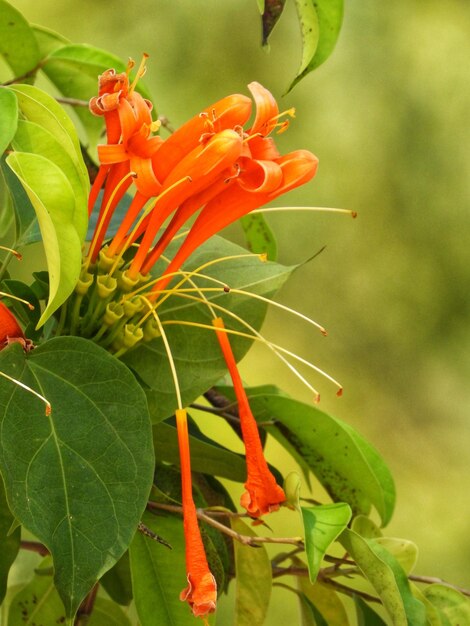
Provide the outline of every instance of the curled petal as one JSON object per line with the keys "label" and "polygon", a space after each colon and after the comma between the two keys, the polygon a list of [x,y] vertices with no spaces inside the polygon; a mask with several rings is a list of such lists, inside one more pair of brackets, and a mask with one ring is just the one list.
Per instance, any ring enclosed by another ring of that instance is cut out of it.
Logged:
{"label": "curled petal", "polygon": [[249,132],[251,134],[259,133],[263,136],[267,136],[277,122],[277,118],[279,114],[279,109],[276,101],[274,97],[267,89],[257,82],[251,82],[248,86],[256,105],[256,116],[252,127]]}
{"label": "curled petal", "polygon": [[216,610],[217,588],[215,578],[209,570],[198,580],[196,584],[193,581],[193,576],[189,572],[187,576],[188,585],[180,594],[180,600],[185,601],[188,603],[195,617],[203,617],[215,611]]}
{"label": "curled petal", "polygon": [[237,179],[237,183],[243,189],[247,191],[259,193],[275,191],[281,183],[283,178],[281,167],[276,163],[272,161],[266,161],[244,160],[242,167],[242,172]]}
{"label": "curled petal", "polygon": [[149,159],[156,153],[163,143],[163,139],[158,136],[149,137],[149,132],[148,128],[143,127],[129,139],[127,146],[130,153],[142,158]]}
{"label": "curled petal", "polygon": [[134,182],[139,192],[148,198],[156,196],[160,193],[162,186],[154,174],[150,160],[137,157],[130,157],[130,169],[136,173],[136,177]]}

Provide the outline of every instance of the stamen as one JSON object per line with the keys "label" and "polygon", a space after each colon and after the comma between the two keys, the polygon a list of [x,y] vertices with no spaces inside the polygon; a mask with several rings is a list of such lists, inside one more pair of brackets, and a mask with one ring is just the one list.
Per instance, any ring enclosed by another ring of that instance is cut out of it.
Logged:
{"label": "stamen", "polygon": [[169,343],[161,321],[156,313],[155,308],[149,300],[142,296],[142,299],[149,308],[150,312],[153,316],[158,326],[164,345],[167,354],[174,385],[178,409],[179,411],[183,412],[183,407],[179,382],[177,373],[173,357]]}
{"label": "stamen", "polygon": [[149,57],[149,53],[143,53],[142,59],[134,79],[130,86],[129,90],[129,94],[132,94],[135,89],[140,78],[141,78],[145,75],[146,71],[146,62]]}
{"label": "stamen", "polygon": [[345,209],[340,208],[322,207],[270,207],[264,208],[256,209],[250,212],[250,214],[289,211],[306,211],[327,212],[331,212],[349,214],[352,218],[356,218],[358,214],[356,211]]}
{"label": "stamen", "polygon": [[17,296],[9,293],[0,291],[0,296],[6,297],[20,302],[26,305],[29,309],[30,310],[34,310],[35,307],[29,302],[28,301]]}
{"label": "stamen", "polygon": [[19,386],[40,399],[46,406],[45,411],[45,415],[48,416],[51,414],[52,408],[50,402],[46,398],[36,391],[30,387],[20,381],[16,379],[11,377],[4,372],[0,371],[0,376],[1,376]]}
{"label": "stamen", "polygon": [[95,252],[96,243],[107,218],[107,215],[118,192],[124,183],[130,178],[134,178],[138,175],[134,172],[130,171],[122,178],[113,190],[102,214],[98,224],[95,228],[92,240],[90,244],[87,256],[84,263],[84,271],[87,271]]}
{"label": "stamen", "polygon": [[200,289],[201,298],[186,293],[182,293],[181,290],[173,294],[175,295],[205,304],[211,309],[214,318],[218,317],[214,313],[214,308],[223,312],[239,322],[255,335],[252,339],[258,340],[268,347],[293,373],[312,393],[314,396],[314,401],[318,402],[320,397],[318,392],[284,356],[276,349],[272,343],[261,335],[258,331],[242,318],[231,311],[222,306],[209,301]]}
{"label": "stamen", "polygon": [[19,252],[11,248],[7,247],[3,245],[0,245],[0,249],[4,250],[13,255],[19,260],[21,261],[23,257],[22,256]]}

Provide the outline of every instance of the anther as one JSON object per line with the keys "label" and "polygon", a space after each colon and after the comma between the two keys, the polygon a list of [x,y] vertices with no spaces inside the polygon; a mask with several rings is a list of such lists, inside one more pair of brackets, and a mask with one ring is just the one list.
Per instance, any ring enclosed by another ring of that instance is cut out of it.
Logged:
{"label": "anther", "polygon": [[229,293],[230,291],[230,287],[227,285],[226,284],[223,288],[223,289],[225,293]]}

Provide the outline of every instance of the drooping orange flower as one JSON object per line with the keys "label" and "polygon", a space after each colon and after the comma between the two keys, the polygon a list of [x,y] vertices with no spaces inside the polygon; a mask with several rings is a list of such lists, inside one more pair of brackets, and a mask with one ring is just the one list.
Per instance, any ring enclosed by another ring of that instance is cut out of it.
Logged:
{"label": "drooping orange flower", "polygon": [[180,593],[180,599],[187,602],[191,608],[194,616],[203,617],[215,611],[217,596],[217,587],[215,579],[209,568],[197,519],[196,510],[192,494],[192,487],[189,442],[186,411],[180,408],[176,413],[177,430],[180,456],[182,484],[182,497],[184,521],[184,530],[186,549],[186,569],[188,586]]}
{"label": "drooping orange flower", "polygon": [[246,492],[241,497],[241,504],[247,511],[249,515],[255,518],[276,510],[286,499],[283,489],[278,485],[265,460],[257,425],[251,410],[247,396],[243,386],[223,320],[215,317],[212,322],[216,330],[216,334],[224,356],[233,384],[237,400],[240,422],[245,448],[247,468],[247,479],[245,483]]}

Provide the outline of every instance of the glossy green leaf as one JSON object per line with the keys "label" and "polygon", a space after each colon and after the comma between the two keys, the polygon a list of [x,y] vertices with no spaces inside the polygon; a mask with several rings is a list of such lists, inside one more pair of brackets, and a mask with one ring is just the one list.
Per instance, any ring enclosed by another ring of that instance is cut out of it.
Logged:
{"label": "glossy green leaf", "polygon": [[302,519],[303,519],[305,535],[305,546],[310,580],[313,584],[317,577],[325,554],[329,547],[336,539],[346,527],[352,516],[352,511],[348,504],[342,503],[336,503],[309,507],[301,507]]}
{"label": "glossy green leaf", "polygon": [[345,530],[340,537],[341,543],[355,561],[358,567],[366,578],[373,586],[393,622],[394,626],[426,626],[425,606],[413,596],[407,576],[394,557],[375,539],[366,539],[351,530]]}
{"label": "glossy green leaf", "polygon": [[319,42],[320,32],[319,18],[316,8],[316,4],[311,0],[295,0],[298,17],[301,29],[302,45],[302,52],[301,63],[296,76],[301,76],[313,58]]}
{"label": "glossy green leaf", "polygon": [[7,157],[6,161],[21,182],[36,211],[45,250],[50,280],[50,289],[48,302],[38,324],[40,326],[59,308],[73,291],[79,277],[81,265],[81,241],[73,222],[76,205],[73,190],[64,173],[51,161],[42,156],[34,154],[14,152]]}
{"label": "glossy green leaf", "polygon": [[48,28],[38,25],[31,25],[39,48],[41,60],[43,59],[56,50],[70,43],[70,41],[62,35]]}
{"label": "glossy green leaf", "polygon": [[354,599],[356,611],[358,626],[386,626],[386,624],[378,614],[363,600],[359,596],[355,596]]}
{"label": "glossy green leaf", "polygon": [[10,143],[14,136],[16,131],[18,118],[18,106],[17,99],[14,93],[8,89],[0,87],[0,155],[2,155]]}
{"label": "glossy green leaf", "polygon": [[[162,322],[175,321],[179,324],[164,326],[176,366],[183,403],[186,407],[223,376],[227,369],[211,323],[212,316],[206,305],[200,304],[175,293],[158,310]],[[214,277],[231,287],[242,289],[269,297],[279,290],[295,268],[260,261],[257,256],[247,256],[246,250],[219,237],[213,237],[196,251],[185,265],[185,269],[192,270],[214,259],[234,255],[246,255],[241,258],[229,259],[214,263],[204,269],[204,274]],[[125,361],[149,388],[148,395],[154,420],[162,419],[173,414],[177,406],[173,380],[164,344],[160,338],[135,349],[123,357]],[[213,306],[225,307],[256,328],[260,329],[267,305],[248,296],[226,293],[221,289],[216,292],[207,292],[206,296]],[[231,335],[230,339],[236,358],[240,359],[247,352],[251,341]],[[228,313],[222,313],[227,327],[248,332],[240,323],[233,321]],[[195,282],[202,287],[213,287],[214,283],[198,277]],[[209,329],[184,326],[184,321],[206,324]],[[215,308],[217,315],[220,309]]]}
{"label": "glossy green leaf", "polygon": [[35,626],[41,624],[48,625],[64,624],[66,618],[64,606],[55,587],[52,572],[52,557],[46,557],[41,563],[36,574],[30,582],[14,596],[11,602],[8,617],[8,626]]}
{"label": "glossy green leaf", "polygon": [[39,49],[32,29],[21,13],[10,4],[2,0],[0,0],[0,54],[5,60],[14,73],[15,77],[19,77],[24,75],[33,70],[37,65],[40,59]]}
{"label": "glossy green leaf", "polygon": [[342,24],[344,7],[344,0],[296,0],[297,12],[301,26],[303,47],[301,64],[296,77],[289,87],[289,91],[305,76],[323,63],[331,54],[336,44]]}
{"label": "glossy green leaf", "polygon": [[277,257],[277,244],[275,236],[265,218],[262,214],[250,214],[241,218],[240,222],[244,231],[246,240],[250,251],[257,253],[265,253],[269,261],[276,261]]}
{"label": "glossy green leaf", "polygon": [[2,604],[7,588],[7,580],[10,568],[14,561],[18,553],[20,546],[21,530],[18,526],[10,535],[10,530],[15,520],[11,513],[7,502],[5,490],[1,474],[0,476],[0,605]]}
{"label": "glossy green leaf", "polygon": [[[348,626],[349,622],[345,608],[338,594],[330,587],[317,583],[312,585],[306,576],[297,576],[297,587],[313,606],[314,605],[329,626]],[[312,617],[311,612],[303,601],[301,605],[302,626],[310,626],[311,621],[307,621]],[[306,565],[299,559],[294,557],[292,564],[296,566],[304,567]]]}
{"label": "glossy green leaf", "polygon": [[427,622],[426,626],[452,626],[452,625],[445,614],[441,612],[439,608],[432,603],[423,593],[419,587],[415,584],[411,583],[410,586],[412,590],[414,596],[424,604],[426,612],[426,616]]}
{"label": "glossy green leaf", "polygon": [[377,544],[385,548],[397,561],[406,574],[410,574],[413,570],[416,564],[418,557],[418,549],[415,543],[409,540],[399,538],[385,537],[379,537],[375,539]]}
{"label": "glossy green leaf", "polygon": [[[257,420],[261,422],[276,420],[276,425],[264,427],[272,435],[290,452],[294,449],[306,462],[334,500],[347,502],[355,513],[369,513],[371,503],[375,506],[385,526],[390,519],[394,508],[395,494],[393,479],[387,467],[377,451],[350,426],[338,419],[328,415],[315,407],[293,400],[284,394],[278,393],[274,386],[247,388],[252,410]],[[231,388],[221,388],[228,395]]]}
{"label": "glossy green leaf", "polygon": [[0,369],[44,395],[52,405],[51,415],[45,416],[43,403],[35,396],[7,380],[0,380],[0,403],[1,431],[0,464],[13,514],[29,530],[48,547],[54,559],[56,585],[69,615],[73,615],[81,601],[97,579],[117,561],[128,547],[146,504],[152,481],[154,462],[149,418],[144,394],[132,375],[124,365],[93,343],[77,337],[59,337],[43,344],[26,355],[18,343],[0,352]]}
{"label": "glossy green leaf", "polygon": [[[243,483],[246,479],[246,464],[244,458],[223,447],[207,438],[199,438],[190,435],[191,459],[192,471],[210,474]],[[153,426],[153,438],[156,457],[161,461],[179,465],[179,451],[176,431],[176,427],[164,422],[162,422]]]}
{"label": "glossy green leaf", "polygon": [[130,567],[129,553],[127,550],[124,554],[111,569],[106,572],[101,579],[100,582],[106,591],[115,602],[124,606],[129,605],[133,597],[132,590],[132,585]]}
{"label": "glossy green leaf", "polygon": [[458,591],[445,585],[439,584],[433,584],[426,587],[423,591],[424,596],[431,602],[448,621],[448,624],[443,621],[443,626],[458,626],[462,626],[470,624],[470,600]]}
{"label": "glossy green leaf", "polygon": [[[235,612],[234,626],[260,626],[264,624],[270,600],[272,585],[271,562],[263,544],[257,549],[234,541],[236,581]],[[255,536],[253,529],[239,518],[230,518],[232,529],[242,535]]]}
{"label": "glossy green leaf", "polygon": [[17,177],[6,163],[6,158],[0,159],[0,167],[7,186],[16,225],[16,245],[19,250],[24,246],[40,239],[40,233],[34,208],[29,198]]}
{"label": "glossy green leaf", "polygon": [[94,603],[92,612],[90,617],[86,622],[86,626],[131,626],[131,622],[125,613],[113,602],[105,598],[97,597]]}
{"label": "glossy green leaf", "polygon": [[70,156],[80,173],[84,185],[88,184],[88,173],[82,157],[80,144],[77,132],[73,123],[60,104],[51,96],[39,88],[29,85],[13,85],[9,87],[17,96],[19,109],[25,119],[40,125],[54,136]]}
{"label": "glossy green leaf", "polygon": [[80,169],[60,143],[50,132],[35,122],[19,120],[16,134],[12,142],[13,147],[16,151],[41,155],[53,163],[63,172],[71,186],[75,200],[75,208],[73,212],[72,221],[82,243],[84,242],[88,224],[88,212],[87,205],[90,185],[88,179],[83,178]]}
{"label": "glossy green leaf", "polygon": [[[70,44],[53,51],[42,68],[48,77],[64,96],[87,101],[98,93],[98,76],[108,69],[113,68],[118,72],[125,71],[126,66],[121,59],[103,50],[84,44]],[[87,132],[91,142],[96,144],[103,127],[103,119],[92,115],[87,107],[76,107],[75,111]],[[140,82],[137,89],[146,97],[150,96]]]}
{"label": "glossy green leaf", "polygon": [[172,550],[148,538],[140,533],[136,533],[130,548],[130,559],[135,602],[141,626],[196,626],[201,624],[201,619],[194,617],[188,605],[179,599],[180,592],[187,586],[185,566],[185,551],[182,519],[178,517],[161,515],[157,517],[146,513],[142,519],[145,525],[170,543]]}
{"label": "glossy green leaf", "polygon": [[382,532],[378,526],[369,518],[363,515],[359,515],[353,518],[351,525],[351,530],[355,531],[358,534],[366,538],[375,538],[382,537]]}

